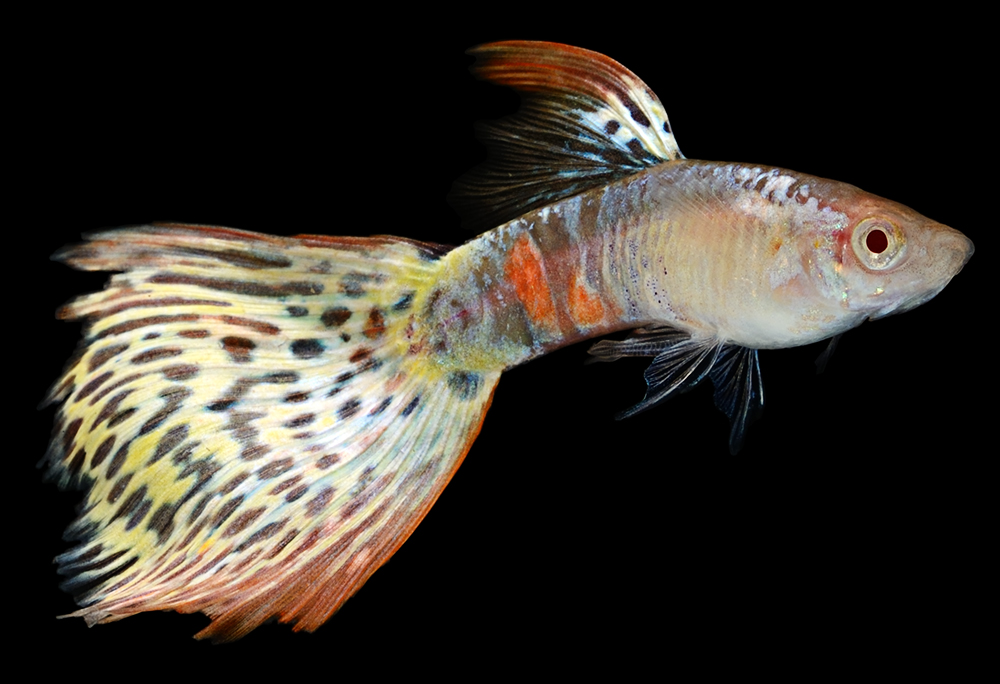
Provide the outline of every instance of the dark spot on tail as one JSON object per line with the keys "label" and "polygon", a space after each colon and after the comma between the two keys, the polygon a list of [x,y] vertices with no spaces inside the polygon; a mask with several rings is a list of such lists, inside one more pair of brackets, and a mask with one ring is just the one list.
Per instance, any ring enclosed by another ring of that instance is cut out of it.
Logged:
{"label": "dark spot on tail", "polygon": [[229,355],[232,360],[237,363],[245,363],[251,361],[251,357],[250,353],[257,345],[250,339],[234,336],[228,336],[219,341],[224,349]]}
{"label": "dark spot on tail", "polygon": [[92,372],[112,358],[124,352],[130,346],[127,344],[119,344],[103,348],[95,352],[91,357],[88,364],[88,371]]}
{"label": "dark spot on tail", "polygon": [[244,501],[244,496],[241,495],[226,502],[218,512],[215,517],[212,523],[213,529],[216,529],[222,525]]}
{"label": "dark spot on tail", "polygon": [[194,330],[186,330],[178,332],[178,336],[185,338],[192,339],[201,339],[209,336],[210,334],[209,330],[199,329]]}
{"label": "dark spot on tail", "polygon": [[119,406],[124,400],[128,396],[133,392],[132,388],[121,392],[112,397],[106,402],[92,425],[91,430],[92,430],[109,418],[116,412]]}
{"label": "dark spot on tail", "polygon": [[289,428],[296,428],[311,424],[315,419],[315,414],[309,413],[305,414],[302,414],[289,420],[284,423],[284,427]]}
{"label": "dark spot on tail", "polygon": [[143,498],[137,508],[132,514],[126,524],[126,531],[133,529],[144,519],[151,509],[153,502],[150,498]]}
{"label": "dark spot on tail", "polygon": [[106,337],[117,335],[144,327],[155,325],[160,325],[177,322],[196,321],[201,317],[196,314],[178,314],[176,315],[165,315],[153,316],[131,320],[107,327],[96,335],[94,339],[100,339]]}
{"label": "dark spot on tail", "polygon": [[69,424],[63,437],[63,446],[64,458],[68,457],[73,445],[77,434],[83,422],[83,418],[77,418]]}
{"label": "dark spot on tail", "polygon": [[272,450],[268,445],[258,443],[247,446],[240,452],[240,458],[247,461],[256,460],[263,457]]}
{"label": "dark spot on tail", "polygon": [[[133,566],[140,558],[136,555],[109,570],[96,578],[84,579],[82,575],[78,575],[59,585],[63,590],[71,593],[78,602],[82,600],[98,587],[105,585],[113,578],[123,573]],[[124,550],[114,555],[114,560],[125,554]]]}
{"label": "dark spot on tail", "polygon": [[334,465],[340,461],[340,456],[336,452],[331,454],[327,454],[321,457],[316,463],[316,467],[321,470],[324,470]]}
{"label": "dark spot on tail", "polygon": [[99,543],[85,552],[80,554],[74,558],[72,562],[75,564],[86,563],[95,559],[99,556],[103,549],[103,545]]}
{"label": "dark spot on tail", "polygon": [[128,408],[111,417],[111,418],[108,422],[108,428],[114,427],[125,421],[134,414],[138,410],[135,408]]}
{"label": "dark spot on tail", "polygon": [[353,363],[357,363],[364,360],[372,354],[372,350],[368,348],[362,347],[355,352],[349,357],[349,361]]}
{"label": "dark spot on tail", "polygon": [[[193,393],[192,390],[182,387],[176,387],[164,391],[160,393],[159,397],[165,399],[165,405],[145,422],[139,430],[139,435],[147,434],[158,427],[171,415],[181,408],[184,400]],[[118,415],[109,422],[110,428],[118,417]]]}
{"label": "dark spot on tail", "polygon": [[264,376],[261,381],[272,384],[287,384],[296,382],[300,379],[298,373],[292,372],[276,372]]}
{"label": "dark spot on tail", "polygon": [[392,307],[394,312],[399,312],[407,310],[412,306],[413,299],[416,294],[412,291],[411,291],[404,294]]}
{"label": "dark spot on tail", "polygon": [[281,493],[298,484],[301,479],[301,475],[296,475],[275,485],[268,493],[272,495],[276,495]]}
{"label": "dark spot on tail", "polygon": [[419,403],[420,395],[418,395],[412,399],[403,410],[400,414],[404,417],[408,417],[415,409]]}
{"label": "dark spot on tail", "polygon": [[229,315],[224,315],[218,317],[221,322],[230,325],[249,328],[262,334],[269,335],[275,335],[282,331],[278,326],[262,321],[248,318]]}
{"label": "dark spot on tail", "polygon": [[300,485],[289,491],[285,496],[285,500],[290,503],[295,501],[302,497],[306,493],[308,489],[308,485]]}
{"label": "dark spot on tail", "polygon": [[384,399],[375,407],[369,412],[369,415],[372,416],[378,415],[385,411],[388,408],[392,401],[392,396]]}
{"label": "dark spot on tail", "polygon": [[478,394],[482,380],[480,375],[474,372],[460,371],[456,371],[451,373],[448,377],[448,385],[452,392],[461,400],[469,400],[473,398]]}
{"label": "dark spot on tail", "polygon": [[201,442],[195,442],[186,444],[175,452],[171,458],[172,463],[179,465],[188,461],[195,448]]}
{"label": "dark spot on tail", "polygon": [[351,310],[345,307],[340,306],[326,309],[321,316],[321,320],[325,326],[329,328],[334,327],[338,327],[344,324],[351,316]]}
{"label": "dark spot on tail", "polygon": [[148,282],[160,284],[174,284],[189,285],[247,296],[277,298],[293,295],[312,296],[321,294],[324,288],[322,283],[305,281],[280,283],[275,285],[270,285],[254,281],[248,281],[201,277],[167,273],[160,273],[149,278]]}
{"label": "dark spot on tail", "polygon": [[620,126],[619,122],[614,120],[610,120],[605,124],[604,131],[609,135],[613,135],[619,130]]}
{"label": "dark spot on tail", "polygon": [[114,445],[116,439],[115,435],[111,435],[100,444],[95,452],[91,462],[91,471],[99,466],[100,466],[107,457]]}
{"label": "dark spot on tail", "polygon": [[323,353],[324,347],[320,340],[316,339],[300,339],[292,342],[291,347],[292,353],[297,357],[305,359],[314,358]]}
{"label": "dark spot on tail", "polygon": [[355,415],[360,410],[361,402],[357,399],[352,398],[344,403],[338,410],[338,415],[341,420],[345,420]]}
{"label": "dark spot on tail", "polygon": [[175,504],[162,504],[151,517],[147,525],[147,529],[156,532],[158,537],[158,543],[162,543],[168,538],[173,526],[173,520],[176,509]]}
{"label": "dark spot on tail", "polygon": [[112,458],[105,474],[106,479],[109,481],[115,477],[126,460],[129,450],[130,443],[126,442],[120,447]]}
{"label": "dark spot on tail", "polygon": [[139,353],[131,358],[130,363],[138,365],[148,363],[161,359],[177,356],[183,353],[180,348],[161,347]]}
{"label": "dark spot on tail", "polygon": [[341,279],[340,286],[340,291],[346,296],[350,298],[360,298],[367,292],[364,288],[365,283],[373,280],[373,276],[359,273],[348,273]]}
{"label": "dark spot on tail", "polygon": [[262,506],[242,513],[227,527],[223,534],[224,539],[230,537],[244,530],[251,525],[266,511],[266,507]]}
{"label": "dark spot on tail", "polygon": [[268,539],[278,533],[283,528],[288,519],[277,522],[273,522],[266,525],[254,533],[236,548],[234,552],[239,553],[245,549],[252,545]]}
{"label": "dark spot on tail", "polygon": [[336,490],[331,486],[326,486],[312,499],[308,503],[306,507],[306,517],[313,517],[320,513],[329,503],[332,499]]}
{"label": "dark spot on tail", "polygon": [[107,498],[108,503],[114,504],[124,492],[132,478],[132,473],[128,473],[117,480],[113,486]]}
{"label": "dark spot on tail", "polygon": [[293,467],[294,463],[292,458],[284,458],[267,464],[257,470],[257,477],[261,480],[271,479],[282,475]]}
{"label": "dark spot on tail", "polygon": [[155,463],[183,442],[188,437],[189,427],[186,423],[172,428],[163,436],[157,445],[153,455],[146,465]]}
{"label": "dark spot on tail", "polygon": [[650,127],[651,125],[650,121],[634,101],[623,92],[625,91],[621,91],[616,93],[621,101],[629,111],[631,118],[639,124],[645,127]]}
{"label": "dark spot on tail", "polygon": [[[112,521],[121,517],[132,516],[141,511],[142,504],[144,501],[147,490],[147,486],[144,484],[129,495],[113,516]],[[131,519],[125,529],[131,529],[135,525],[131,525]]]}
{"label": "dark spot on tail", "polygon": [[293,264],[287,257],[232,249],[220,250],[215,250],[191,247],[178,247],[174,249],[178,254],[217,260],[239,267],[251,269],[280,268],[289,268]]}
{"label": "dark spot on tail", "polygon": [[301,306],[289,306],[285,308],[291,317],[303,317],[308,315],[308,308]]}
{"label": "dark spot on tail", "polygon": [[68,471],[72,479],[74,480],[80,472],[86,460],[87,452],[81,447],[71,461],[68,467]]}
{"label": "dark spot on tail", "polygon": [[[133,382],[144,376],[146,373],[133,373],[111,384],[106,386],[94,395],[88,403],[89,406],[93,406],[106,397],[107,395],[123,386]],[[127,390],[126,393],[130,392],[133,390]],[[93,427],[96,427],[96,422]]]}
{"label": "dark spot on tail", "polygon": [[164,368],[162,372],[165,378],[172,381],[186,381],[196,376],[199,371],[199,366],[192,364],[181,364]]}
{"label": "dark spot on tail", "polygon": [[385,320],[383,312],[375,306],[370,310],[366,328],[361,332],[369,339],[375,339],[383,335],[385,331]]}
{"label": "dark spot on tail", "polygon": [[86,384],[78,393],[75,401],[79,401],[87,397],[95,391],[106,381],[113,376],[113,371],[108,371],[93,379]]}
{"label": "dark spot on tail", "polygon": [[295,392],[287,395],[283,400],[287,403],[299,403],[308,400],[309,396],[309,392]]}

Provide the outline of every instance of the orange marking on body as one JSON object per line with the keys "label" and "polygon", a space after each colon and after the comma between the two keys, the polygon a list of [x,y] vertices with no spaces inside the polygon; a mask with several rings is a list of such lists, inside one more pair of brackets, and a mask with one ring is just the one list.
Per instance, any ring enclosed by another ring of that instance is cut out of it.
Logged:
{"label": "orange marking on body", "polygon": [[515,241],[504,267],[505,276],[513,286],[529,317],[533,323],[553,327],[557,326],[556,313],[549,287],[543,272],[540,252],[527,234],[523,234]]}
{"label": "orange marking on body", "polygon": [[588,285],[578,272],[572,276],[568,291],[569,312],[577,326],[592,326],[601,322],[605,317],[605,312],[603,304],[600,298]]}

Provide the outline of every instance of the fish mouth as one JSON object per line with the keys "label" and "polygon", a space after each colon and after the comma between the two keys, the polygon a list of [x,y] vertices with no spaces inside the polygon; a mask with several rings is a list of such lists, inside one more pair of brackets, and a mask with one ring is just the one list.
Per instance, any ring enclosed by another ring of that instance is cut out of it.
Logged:
{"label": "fish mouth", "polygon": [[965,248],[964,257],[956,272],[956,275],[960,271],[969,260],[973,254],[975,250],[973,242],[963,234],[959,233],[960,237],[965,241]]}
{"label": "fish mouth", "polygon": [[973,242],[961,232],[946,227],[946,230],[941,231],[934,243],[934,247],[937,253],[951,253],[952,257],[950,261],[953,267],[949,271],[952,277],[958,273],[970,259],[975,250]]}
{"label": "fish mouth", "polygon": [[883,308],[868,316],[868,320],[876,320],[892,314],[902,313],[910,310],[932,299],[946,287],[951,278],[950,277],[939,286],[932,290],[925,291],[913,297],[895,302]]}
{"label": "fish mouth", "polygon": [[891,314],[901,313],[912,309],[932,299],[940,293],[968,262],[974,252],[974,243],[959,231],[942,226],[943,230],[934,241],[934,245],[931,251],[940,265],[938,269],[938,277],[935,282],[910,296],[890,303],[869,316],[868,320],[876,320]]}

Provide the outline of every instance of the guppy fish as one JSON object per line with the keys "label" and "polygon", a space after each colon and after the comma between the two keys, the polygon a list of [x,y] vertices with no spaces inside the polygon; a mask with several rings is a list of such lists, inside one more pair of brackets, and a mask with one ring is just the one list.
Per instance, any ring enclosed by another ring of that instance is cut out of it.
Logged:
{"label": "guppy fish", "polygon": [[89,625],[152,610],[202,611],[213,620],[198,636],[235,640],[273,616],[306,631],[318,628],[399,548],[437,499],[476,437],[502,372],[562,346],[618,331],[632,331],[624,341],[599,341],[590,351],[598,361],[650,355],[646,396],[628,416],[709,378],[715,387],[715,402],[731,418],[730,446],[735,452],[763,401],[757,350],[802,345],[837,336],[867,320],[911,309],[938,294],[971,256],[974,246],[963,234],[852,186],[777,168],[688,160],[680,153],[661,102],[636,76],[606,56],[552,43],[502,42],[476,47],[476,75],[522,92],[521,112],[485,130],[493,148],[492,162],[457,185],[457,199],[473,222],[503,224],[456,249],[399,238],[276,237],[217,227],[163,224],[96,233],[56,257],[79,269],[117,271],[104,291],[81,297],[59,311],[59,318],[86,320],[85,339],[47,399],[60,404],[44,465],[59,485],[86,487],[86,501],[67,534],[79,544],[56,560]]}

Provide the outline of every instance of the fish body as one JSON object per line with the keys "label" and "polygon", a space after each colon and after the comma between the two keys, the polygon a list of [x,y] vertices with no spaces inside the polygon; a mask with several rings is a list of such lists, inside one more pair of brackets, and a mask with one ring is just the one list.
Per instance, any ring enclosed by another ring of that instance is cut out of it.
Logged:
{"label": "fish body", "polygon": [[[929,220],[908,209],[845,184],[782,169],[723,163],[682,160],[667,162],[614,183],[530,212],[451,252],[441,298],[477,321],[467,326],[466,317],[435,310],[442,336],[451,340],[455,359],[484,355],[484,350],[496,350],[487,363],[507,369],[553,349],[619,330],[659,325],[681,330],[693,337],[758,349],[787,348],[830,338],[873,318],[913,307],[940,291],[966,260],[972,244],[959,232]],[[908,237],[893,235],[894,259],[913,249],[904,268],[882,273],[869,267],[874,254],[851,239],[861,221],[868,230],[907,225]]]}
{"label": "fish body", "polygon": [[907,310],[937,294],[969,259],[973,244],[960,233],[849,185],[776,168],[687,160],[680,154],[661,104],[638,78],[605,56],[557,44],[512,42],[478,47],[477,74],[527,93],[524,112],[486,133],[497,145],[497,162],[457,186],[458,196],[498,227],[455,249],[399,238],[275,237],[224,228],[167,224],[98,233],[56,256],[80,269],[118,271],[104,291],[82,297],[60,310],[60,318],[87,320],[84,343],[48,397],[60,405],[46,464],[48,475],[64,486],[85,486],[87,499],[67,535],[79,544],[56,560],[89,623],[107,622],[148,610],[202,611],[214,620],[199,636],[234,640],[273,616],[310,631],[324,622],[399,548],[437,499],[479,432],[501,373],[564,345],[622,330],[633,331],[624,341],[602,340],[590,350],[597,360],[650,356],[646,396],[627,416],[707,379],[715,386],[715,402],[731,418],[731,448],[737,450],[764,400],[756,350],[800,345],[838,335],[868,319]]}

